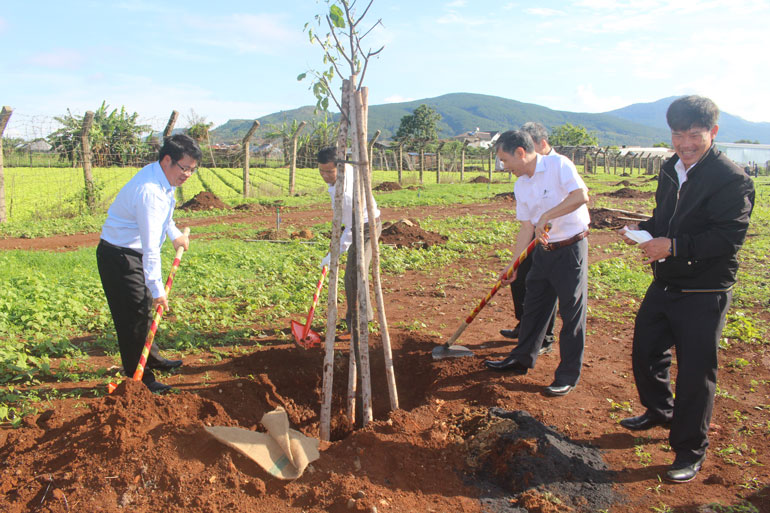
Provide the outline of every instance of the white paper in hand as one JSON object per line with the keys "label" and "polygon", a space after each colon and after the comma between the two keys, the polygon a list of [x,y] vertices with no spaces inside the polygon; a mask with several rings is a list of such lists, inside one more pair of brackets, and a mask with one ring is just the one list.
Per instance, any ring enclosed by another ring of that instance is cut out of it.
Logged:
{"label": "white paper in hand", "polygon": [[[653,239],[651,234],[645,230],[632,230],[625,226],[625,232],[622,234],[630,239],[638,243],[643,243]],[[664,259],[659,259],[658,262],[662,262],[665,261],[665,257]]]}

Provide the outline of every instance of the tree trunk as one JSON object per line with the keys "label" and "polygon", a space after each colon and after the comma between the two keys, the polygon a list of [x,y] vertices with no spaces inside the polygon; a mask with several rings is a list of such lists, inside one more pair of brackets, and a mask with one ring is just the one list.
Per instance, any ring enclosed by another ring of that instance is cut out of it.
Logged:
{"label": "tree trunk", "polygon": [[[170,136],[172,132],[179,115],[178,111],[173,110],[168,121],[166,126],[163,132],[163,139]],[[163,144],[163,141],[160,141],[161,145]]]}
{"label": "tree trunk", "polygon": [[92,173],[91,158],[91,151],[89,135],[90,129],[93,123],[94,115],[93,111],[87,111],[83,121],[81,136],[81,143],[83,163],[84,179],[86,202],[89,210],[93,211],[95,200],[95,191]]}

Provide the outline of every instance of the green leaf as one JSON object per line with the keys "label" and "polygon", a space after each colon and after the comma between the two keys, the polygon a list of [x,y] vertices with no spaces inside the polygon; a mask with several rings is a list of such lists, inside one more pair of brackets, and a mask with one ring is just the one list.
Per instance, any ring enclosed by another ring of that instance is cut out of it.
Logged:
{"label": "green leaf", "polygon": [[297,81],[301,81],[306,78],[307,73],[302,73],[297,76]]}
{"label": "green leaf", "polygon": [[330,8],[330,12],[329,16],[333,24],[336,28],[345,28],[345,22],[344,18],[343,13],[339,6],[333,4]]}

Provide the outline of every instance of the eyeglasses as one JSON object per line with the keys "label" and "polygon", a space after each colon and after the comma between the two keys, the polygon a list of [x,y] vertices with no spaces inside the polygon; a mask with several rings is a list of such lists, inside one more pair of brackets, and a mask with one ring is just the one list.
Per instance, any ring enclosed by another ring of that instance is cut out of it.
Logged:
{"label": "eyeglasses", "polygon": [[186,174],[191,175],[195,173],[197,171],[198,167],[194,167],[184,166],[180,165],[178,161],[174,161],[174,163],[180,170]]}

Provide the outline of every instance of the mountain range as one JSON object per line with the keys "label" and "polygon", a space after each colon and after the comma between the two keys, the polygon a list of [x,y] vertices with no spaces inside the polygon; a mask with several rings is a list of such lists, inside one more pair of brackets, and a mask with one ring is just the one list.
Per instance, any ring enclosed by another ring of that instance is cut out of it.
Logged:
{"label": "mountain range", "polygon": [[[601,145],[650,146],[658,142],[670,142],[670,133],[665,120],[665,112],[675,97],[664,98],[651,103],[638,103],[603,113],[581,113],[553,110],[543,106],[494,96],[469,93],[451,93],[433,98],[369,106],[369,138],[380,129],[380,141],[390,140],[397,131],[403,116],[410,115],[421,104],[428,105],[442,116],[437,128],[441,138],[449,138],[478,128],[483,131],[502,131],[518,127],[529,120],[543,123],[549,130],[566,123],[583,126],[596,135]],[[770,144],[770,122],[750,122],[723,111],[720,116],[717,141],[732,142],[743,139]],[[257,139],[284,123],[290,124],[293,120],[311,122],[323,118],[323,113],[314,113],[314,106],[305,106],[295,109],[273,113],[259,118],[260,127],[254,135]],[[241,142],[254,120],[232,119],[210,131],[212,142]],[[339,113],[331,115],[335,122],[339,117]]]}

